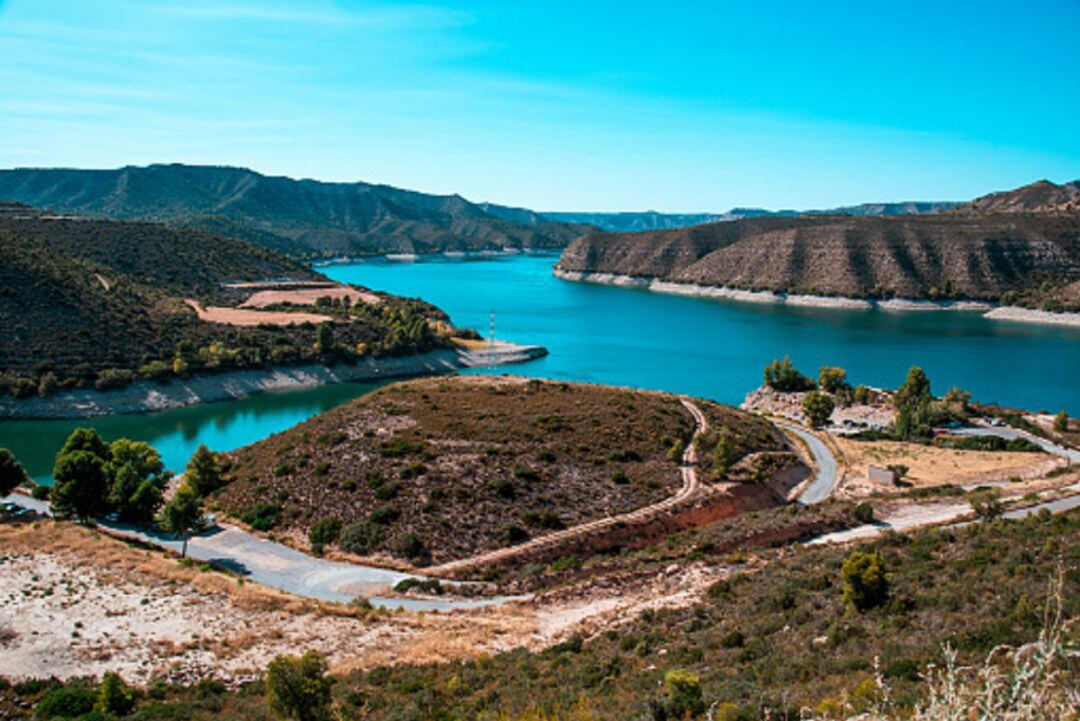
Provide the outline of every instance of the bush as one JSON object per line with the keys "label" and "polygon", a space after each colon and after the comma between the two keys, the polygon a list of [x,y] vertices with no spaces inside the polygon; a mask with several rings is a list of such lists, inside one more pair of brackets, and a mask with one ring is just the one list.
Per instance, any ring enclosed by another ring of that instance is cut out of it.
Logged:
{"label": "bush", "polygon": [[271,710],[282,717],[299,721],[322,721],[329,717],[332,681],[327,676],[327,666],[325,660],[313,650],[300,657],[278,656],[268,666],[265,681],[267,700]]}
{"label": "bush", "polygon": [[530,538],[529,533],[521,526],[514,524],[510,524],[504,529],[504,534],[507,545],[517,545],[526,541]]}
{"label": "bush", "polygon": [[854,513],[855,518],[861,523],[871,523],[874,518],[874,513],[873,508],[869,503],[863,502],[855,506]]}
{"label": "bush", "polygon": [[981,520],[991,520],[1001,515],[1004,510],[1004,507],[1000,499],[1000,493],[994,488],[973,492],[968,499],[972,509]]}
{"label": "bush", "polygon": [[308,536],[312,545],[318,545],[322,546],[336,542],[340,535],[342,528],[341,522],[337,519],[332,517],[322,519],[314,524],[310,530]]}
{"label": "bush", "polygon": [[664,686],[667,696],[666,709],[668,717],[676,719],[688,718],[700,715],[704,710],[704,704],[700,682],[700,678],[696,675],[681,669],[673,669],[666,673],[664,679]]}
{"label": "bush", "polygon": [[884,563],[879,553],[871,553],[855,551],[846,558],[842,566],[841,573],[843,581],[843,598],[848,605],[859,611],[870,610],[884,603],[888,595],[888,582]]}
{"label": "bush", "polygon": [[93,711],[96,701],[96,695],[88,689],[72,686],[64,686],[47,691],[35,707],[35,716],[40,719],[69,718],[77,718]]}
{"label": "bush", "polygon": [[1056,432],[1063,433],[1068,430],[1069,419],[1066,411],[1062,410],[1055,416],[1053,423],[1053,428]]}
{"label": "bush", "polygon": [[424,547],[422,542],[416,534],[409,533],[397,539],[394,543],[394,550],[399,554],[408,558],[415,558],[424,553]]}
{"label": "bush", "polygon": [[363,555],[368,553],[379,545],[382,539],[382,532],[379,526],[368,521],[362,521],[345,525],[339,536],[339,546],[348,552]]}
{"label": "bush", "polygon": [[122,678],[117,672],[106,672],[103,677],[96,703],[96,709],[101,712],[113,716],[125,716],[133,710],[136,700],[136,693]]}
{"label": "bush", "polygon": [[247,509],[241,516],[241,521],[247,524],[257,531],[270,531],[281,523],[281,508],[278,504],[270,503],[259,503]]}

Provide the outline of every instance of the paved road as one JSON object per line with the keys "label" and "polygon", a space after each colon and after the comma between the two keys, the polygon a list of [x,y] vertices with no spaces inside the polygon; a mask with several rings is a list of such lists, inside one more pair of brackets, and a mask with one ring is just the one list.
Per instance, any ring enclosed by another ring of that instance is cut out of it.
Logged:
{"label": "paved road", "polygon": [[[307,555],[289,547],[253,535],[237,527],[224,525],[189,539],[188,555],[196,560],[214,562],[256,582],[300,596],[322,600],[348,602],[359,596],[367,596],[375,606],[383,605],[390,609],[425,610],[453,610],[501,603],[509,599],[452,600],[391,598],[377,595],[404,579],[415,576],[376,567],[330,561]],[[183,544],[174,537],[151,530],[124,525],[102,523],[102,528],[178,552]],[[48,514],[48,504],[19,494],[14,494],[4,499],[42,513]]]}
{"label": "paved road", "polygon": [[797,435],[807,443],[813,456],[817,471],[815,478],[800,495],[797,502],[807,506],[819,503],[829,498],[835,489],[838,480],[836,458],[824,442],[815,435],[802,427],[774,419],[774,424]]}
{"label": "paved road", "polygon": [[696,494],[700,487],[696,469],[697,455],[694,441],[708,430],[708,422],[702,411],[690,399],[682,398],[681,402],[695,419],[695,431],[683,454],[681,466],[682,486],[676,494],[655,504],[637,509],[631,512],[586,523],[539,537],[518,545],[462,559],[427,569],[428,573],[437,576],[446,576],[462,569],[491,564],[534,551],[555,544],[560,544],[572,539],[621,523],[640,522],[668,510]]}
{"label": "paved road", "polygon": [[[808,541],[808,545],[839,543],[872,538],[890,530],[901,532],[932,525],[966,525],[971,514],[971,504],[965,500],[916,505],[902,509],[894,515],[873,523],[823,535]],[[1001,517],[1017,520],[1023,519],[1044,509],[1057,513],[1080,507],[1080,482],[1062,489],[1068,496],[1055,500],[1047,501],[1027,507],[1006,512]]]}
{"label": "paved road", "polygon": [[1066,449],[1038,436],[1014,428],[1002,426],[981,425],[968,426],[955,429],[949,429],[949,433],[968,436],[980,436],[991,435],[1010,440],[1017,438],[1024,438],[1042,447],[1047,452],[1065,458],[1071,463],[1080,463],[1080,451]]}

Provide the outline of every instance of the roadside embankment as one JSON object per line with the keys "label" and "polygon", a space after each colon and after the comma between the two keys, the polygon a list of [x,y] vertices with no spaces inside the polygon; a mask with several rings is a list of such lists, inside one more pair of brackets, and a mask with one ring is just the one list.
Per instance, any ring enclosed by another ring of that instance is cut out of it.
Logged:
{"label": "roadside embankment", "polygon": [[563,270],[556,267],[553,272],[556,277],[566,280],[641,289],[667,294],[765,304],[782,304],[787,306],[850,309],[877,309],[900,311],[954,311],[983,312],[983,316],[989,319],[1064,326],[1080,328],[1080,313],[1059,313],[1008,306],[998,307],[986,302],[970,300],[933,301],[929,300],[897,298],[881,300],[838,296],[824,296],[766,291],[759,291],[720,286],[712,286],[666,281],[655,278]]}
{"label": "roadside embankment", "polygon": [[48,396],[19,399],[0,397],[0,419],[84,418],[117,414],[151,412],[211,402],[236,399],[270,391],[292,390],[353,381],[370,381],[449,373],[463,368],[520,363],[547,355],[547,350],[540,346],[527,346],[501,342],[481,349],[441,349],[422,354],[400,357],[365,358],[353,365],[339,364],[332,367],[317,364],[267,369],[241,370],[174,380],[166,384],[145,380],[139,380],[122,389],[108,390],[78,389],[59,392]]}

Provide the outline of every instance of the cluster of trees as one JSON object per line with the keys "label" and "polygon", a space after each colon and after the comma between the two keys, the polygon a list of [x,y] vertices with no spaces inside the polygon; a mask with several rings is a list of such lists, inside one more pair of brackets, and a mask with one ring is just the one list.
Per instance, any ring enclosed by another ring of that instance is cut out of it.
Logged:
{"label": "cluster of trees", "polygon": [[122,439],[107,444],[93,429],[79,428],[72,432],[57,455],[53,473],[55,481],[50,497],[52,512],[61,517],[74,517],[83,522],[113,514],[125,522],[141,523],[152,520],[162,504],[164,491],[172,475],[164,469],[159,453],[147,443]]}
{"label": "cluster of trees", "polygon": [[[164,497],[173,473],[166,470],[157,450],[147,443],[123,438],[107,444],[94,429],[78,428],[71,433],[57,455],[53,471],[54,484],[49,493],[50,511],[58,518],[72,518],[84,523],[111,516],[128,523],[143,524],[155,522],[164,530],[184,538],[182,555],[186,556],[187,542],[192,532],[199,527],[203,516],[203,498],[222,486],[224,470],[219,456],[201,444],[195,452],[186,467],[182,483],[167,503]],[[0,496],[6,495],[30,480],[25,470],[9,450],[0,448]]]}
{"label": "cluster of trees", "polygon": [[764,382],[766,386],[782,392],[794,392],[809,391],[815,388],[815,382],[798,371],[788,356],[780,360],[774,360],[765,367],[764,374]]}

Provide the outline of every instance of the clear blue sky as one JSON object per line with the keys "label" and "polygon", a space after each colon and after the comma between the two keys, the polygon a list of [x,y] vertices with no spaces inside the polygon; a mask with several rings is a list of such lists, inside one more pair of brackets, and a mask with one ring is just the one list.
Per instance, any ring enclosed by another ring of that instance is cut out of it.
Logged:
{"label": "clear blue sky", "polygon": [[329,180],[364,180],[550,210],[722,210],[739,205],[805,208],[878,200],[963,199],[1047,177],[1058,182],[1080,178],[1080,1],[724,2],[543,1],[431,2],[235,0],[0,0],[0,165],[103,167],[173,161],[248,166],[263,172]]}

